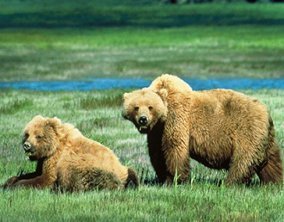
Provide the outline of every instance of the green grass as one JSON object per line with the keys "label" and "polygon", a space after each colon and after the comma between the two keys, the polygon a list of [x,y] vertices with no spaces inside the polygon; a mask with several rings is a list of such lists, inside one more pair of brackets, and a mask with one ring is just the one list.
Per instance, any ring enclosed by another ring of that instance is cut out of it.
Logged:
{"label": "green grass", "polygon": [[174,73],[186,77],[193,77],[206,78],[218,76],[227,77],[237,76],[241,77],[274,78],[283,77],[284,63],[284,28],[284,5],[280,4],[212,4],[172,6],[168,5],[156,4],[133,6],[117,6],[112,7],[100,6],[93,2],[91,5],[73,2],[69,4],[55,4],[49,3],[41,4],[36,1],[11,1],[11,3],[1,1],[0,13],[3,17],[0,21],[0,80],[4,81],[21,80],[57,80],[86,79],[100,77],[140,77],[151,78],[163,73]]}
{"label": "green grass", "polygon": [[8,29],[0,31],[0,63],[1,67],[0,74],[2,81],[21,80],[64,80],[101,77],[124,76],[133,76],[150,78],[166,72],[188,77],[212,77],[217,76],[230,77],[234,76],[247,77],[283,77],[284,63],[283,59],[284,49],[284,30],[276,26],[250,26],[224,27],[198,27],[192,26],[184,28],[154,29],[117,28],[85,29],[60,29],[53,30],[31,29],[26,30]]}
{"label": "green grass", "polygon": [[[160,187],[154,184],[142,184],[139,190],[106,192],[92,192],[77,194],[63,194],[57,195],[47,190],[40,191],[36,190],[19,190],[0,192],[0,218],[4,221],[71,221],[75,220],[100,221],[282,221],[284,217],[283,211],[284,203],[284,196],[283,187],[271,186],[259,187],[257,177],[254,186],[248,187],[239,186],[233,187],[218,186],[217,184],[225,178],[227,172],[208,169],[192,160],[192,168],[191,179],[188,184],[171,187]],[[16,174],[21,169],[28,171],[34,170],[34,164],[26,160],[20,146],[22,130],[27,122],[36,114],[41,114],[45,116],[56,116],[67,122],[73,123],[87,136],[108,146],[117,154],[123,163],[136,169],[142,179],[149,181],[153,179],[155,174],[149,161],[147,150],[146,137],[139,134],[133,125],[121,117],[121,100],[124,90],[93,91],[87,92],[41,92],[2,90],[0,94],[0,110],[8,110],[0,114],[0,183],[2,183],[9,177]],[[284,143],[284,108],[283,104],[284,90],[264,90],[254,91],[248,90],[244,92],[259,99],[268,106],[274,121],[277,134],[277,138],[283,153]]]}
{"label": "green grass", "polygon": [[[115,192],[93,192],[88,194],[64,195],[57,196],[46,191],[35,191],[31,190],[23,191],[6,192],[1,195],[4,200],[0,202],[0,213],[5,212],[5,217],[2,216],[3,221],[117,221],[217,221],[283,221],[283,201],[284,195],[283,190],[272,187],[249,189],[241,187],[239,188],[233,188],[215,187],[207,184],[200,186],[180,186],[175,189],[169,188],[147,187],[142,187],[137,191]],[[273,197],[268,200],[267,197]]]}

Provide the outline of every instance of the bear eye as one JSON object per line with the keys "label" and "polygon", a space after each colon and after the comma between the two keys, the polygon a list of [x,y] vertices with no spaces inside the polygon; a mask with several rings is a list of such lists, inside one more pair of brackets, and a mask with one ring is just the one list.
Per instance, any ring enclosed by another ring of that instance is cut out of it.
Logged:
{"label": "bear eye", "polygon": [[36,139],[40,139],[39,140],[43,138],[43,136],[42,135],[38,135],[37,134]]}
{"label": "bear eye", "polygon": [[134,107],[134,110],[137,111],[139,110],[139,107],[135,106],[137,107]]}
{"label": "bear eye", "polygon": [[154,107],[150,106],[147,108],[151,111],[153,108]]}
{"label": "bear eye", "polygon": [[28,133],[24,133],[22,140],[23,143],[28,139],[29,135]]}

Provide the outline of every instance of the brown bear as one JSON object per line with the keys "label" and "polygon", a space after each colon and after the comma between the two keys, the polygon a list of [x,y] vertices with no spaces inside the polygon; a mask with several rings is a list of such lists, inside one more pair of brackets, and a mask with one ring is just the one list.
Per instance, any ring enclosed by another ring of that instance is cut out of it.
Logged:
{"label": "brown bear", "polygon": [[[248,183],[255,172],[263,183],[282,183],[283,178],[282,169],[282,162],[280,156],[280,150],[276,142],[273,122],[265,106],[257,100],[235,91],[220,89],[203,91],[180,90],[175,85],[176,79],[162,76],[153,81],[150,87],[124,94],[123,110],[122,115],[135,124],[140,133],[147,134],[148,147],[151,162],[160,182],[171,184],[176,176],[178,182],[186,181],[190,171],[189,159],[193,158],[208,167],[216,169],[228,169],[228,175],[225,181],[226,184]],[[159,81],[164,83],[158,85]]]}
{"label": "brown bear", "polygon": [[132,183],[134,186],[138,186],[138,178],[133,170],[122,165],[114,153],[108,148],[97,142],[84,137],[73,125],[66,123],[62,123],[60,119],[56,118],[45,118],[38,115],[33,118],[27,125],[24,130],[23,148],[30,160],[37,161],[37,166],[35,172],[12,177],[4,184],[4,188],[20,186],[42,188],[55,186],[61,190],[75,191],[105,188],[110,189],[125,187]]}

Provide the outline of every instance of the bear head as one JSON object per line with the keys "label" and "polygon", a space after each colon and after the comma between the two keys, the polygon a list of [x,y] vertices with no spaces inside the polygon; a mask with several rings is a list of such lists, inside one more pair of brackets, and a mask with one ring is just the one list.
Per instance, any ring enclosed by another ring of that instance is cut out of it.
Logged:
{"label": "bear head", "polygon": [[122,116],[126,119],[130,120],[136,127],[140,133],[146,133],[150,132],[153,128],[159,121],[163,123],[166,119],[167,113],[167,102],[166,104],[167,90],[162,90],[155,92],[148,88],[143,88],[145,89],[136,90],[132,92],[123,94],[123,107]]}
{"label": "bear head", "polygon": [[27,124],[24,130],[22,144],[24,151],[31,161],[49,157],[55,153],[56,149],[59,145],[59,139],[57,130],[61,122],[58,118],[47,118],[37,115]]}

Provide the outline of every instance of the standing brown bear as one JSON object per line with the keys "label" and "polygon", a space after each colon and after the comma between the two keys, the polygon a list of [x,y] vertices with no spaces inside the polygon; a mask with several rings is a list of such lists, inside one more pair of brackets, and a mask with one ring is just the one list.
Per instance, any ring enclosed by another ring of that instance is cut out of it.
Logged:
{"label": "standing brown bear", "polygon": [[151,162],[160,182],[171,184],[176,174],[179,183],[188,179],[190,169],[189,164],[190,157],[211,168],[228,170],[228,175],[225,184],[248,183],[255,172],[263,183],[282,183],[283,178],[280,151],[275,139],[275,134],[272,120],[265,106],[258,101],[236,91],[219,89],[204,91],[192,91],[190,87],[186,88],[185,82],[175,76],[167,75],[162,75],[152,82],[150,87],[124,94],[123,113],[124,117],[134,123],[140,133],[147,134],[149,153]]}
{"label": "standing brown bear", "polygon": [[60,119],[56,118],[45,118],[41,116],[35,116],[27,125],[24,130],[23,144],[23,148],[30,160],[37,161],[37,166],[35,172],[12,177],[4,184],[3,188],[16,187],[20,186],[40,188],[53,187],[60,190],[71,191],[85,191],[95,189],[114,189],[127,187],[131,182],[134,186],[138,186],[138,178],[133,170],[122,165],[114,153],[108,148],[97,142],[84,137],[73,125],[66,123],[62,123]]}

